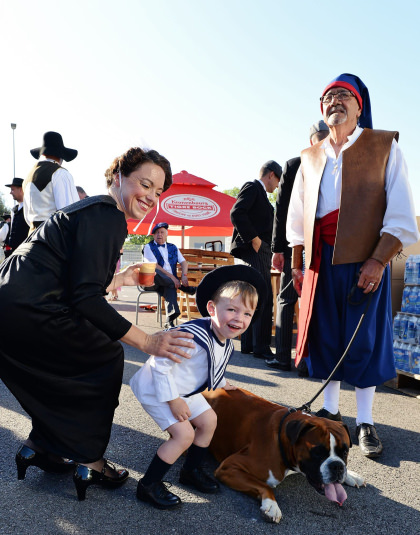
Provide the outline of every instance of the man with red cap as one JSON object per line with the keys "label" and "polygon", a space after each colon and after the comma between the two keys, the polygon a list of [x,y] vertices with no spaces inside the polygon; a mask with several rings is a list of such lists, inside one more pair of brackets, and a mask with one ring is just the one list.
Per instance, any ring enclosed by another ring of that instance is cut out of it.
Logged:
{"label": "man with red cap", "polygon": [[[383,449],[371,416],[375,387],[395,376],[392,337],[392,317],[389,261],[402,250],[419,239],[412,196],[408,180],[406,163],[397,142],[399,133],[372,129],[371,107],[367,88],[359,77],[343,73],[326,86],[321,97],[321,112],[330,132],[326,139],[302,151],[301,164],[294,183],[287,220],[287,238],[292,248],[292,275],[296,291],[302,295],[298,334],[297,361],[305,356],[311,377],[327,379],[347,347],[366,307],[363,298],[371,298],[363,323],[343,362],[324,391],[324,403],[317,415],[341,421],[339,409],[340,382],[345,381],[355,387],[357,408],[356,433],[361,451],[366,457],[378,457]],[[303,277],[303,249],[307,268]]]}

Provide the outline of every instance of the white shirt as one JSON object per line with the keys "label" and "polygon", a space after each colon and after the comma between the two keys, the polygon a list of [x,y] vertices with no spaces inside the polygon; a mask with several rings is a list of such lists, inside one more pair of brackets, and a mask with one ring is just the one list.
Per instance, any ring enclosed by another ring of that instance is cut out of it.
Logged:
{"label": "white shirt", "polygon": [[[385,174],[385,188],[387,205],[380,234],[388,233],[398,238],[405,247],[417,242],[420,236],[416,221],[414,204],[408,178],[408,172],[406,163],[399,144],[393,139]],[[320,218],[340,207],[342,176],[342,153],[354,143],[364,130],[358,126],[348,138],[337,158],[328,136],[324,141],[321,147],[325,150],[327,160],[321,181],[316,214],[316,218]],[[291,247],[304,244],[304,200],[303,177],[300,165],[295,180],[290,201],[286,226],[286,235]]]}
{"label": "white shirt", "polygon": [[[172,270],[170,265],[168,261],[168,253],[167,242],[164,245],[159,247],[159,251],[164,261],[163,269],[172,274]],[[150,247],[149,243],[144,247],[143,254],[143,262],[156,262],[157,260]],[[177,247],[178,254],[177,261],[181,264],[185,259]]]}
{"label": "white shirt", "polygon": [[5,240],[9,231],[9,224],[6,222],[4,222],[4,224],[0,229],[0,243],[3,243]]}
{"label": "white shirt", "polygon": [[[41,193],[34,184],[30,183],[26,185],[24,193],[24,214],[26,221],[30,226],[33,221],[45,221],[52,213],[73,203],[79,201],[79,196],[71,174],[65,168],[60,168],[53,173],[51,181]],[[55,161],[44,157],[44,161],[50,161],[56,163]]]}
{"label": "white shirt", "polygon": [[[169,359],[151,356],[130,381],[130,385],[135,395],[140,402],[149,405],[157,405],[189,394],[204,384],[208,378],[208,368],[207,353],[197,342],[194,348],[182,348],[192,357],[188,359],[181,359],[181,363],[176,363]],[[222,345],[215,340],[214,345],[214,363],[216,369],[223,359],[224,360],[226,343]],[[217,386],[221,388],[227,384],[224,376]]]}

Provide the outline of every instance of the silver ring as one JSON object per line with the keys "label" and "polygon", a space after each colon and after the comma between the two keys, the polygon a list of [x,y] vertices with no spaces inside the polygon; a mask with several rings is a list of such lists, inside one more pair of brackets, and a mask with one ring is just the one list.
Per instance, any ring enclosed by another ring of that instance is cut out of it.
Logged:
{"label": "silver ring", "polygon": [[373,286],[376,284],[373,282],[371,282],[368,284]]}

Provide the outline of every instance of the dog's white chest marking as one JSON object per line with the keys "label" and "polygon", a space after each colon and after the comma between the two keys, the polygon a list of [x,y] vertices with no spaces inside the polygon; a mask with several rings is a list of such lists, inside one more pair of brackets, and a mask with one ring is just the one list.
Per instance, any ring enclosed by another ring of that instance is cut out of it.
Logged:
{"label": "dog's white chest marking", "polygon": [[280,481],[275,478],[271,470],[269,470],[269,476],[267,480],[266,481],[267,485],[268,485],[273,488],[276,488],[280,483]]}
{"label": "dog's white chest marking", "polygon": [[262,500],[260,510],[265,520],[270,522],[277,523],[281,520],[282,514],[280,509],[276,501],[271,499],[267,498]]}

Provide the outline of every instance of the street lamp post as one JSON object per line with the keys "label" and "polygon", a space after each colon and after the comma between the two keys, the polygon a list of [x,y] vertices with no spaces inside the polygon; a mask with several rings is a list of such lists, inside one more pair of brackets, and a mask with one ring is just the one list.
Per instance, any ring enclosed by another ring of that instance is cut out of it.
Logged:
{"label": "street lamp post", "polygon": [[11,123],[11,127],[13,132],[13,169],[14,169],[13,173],[13,177],[17,176],[16,175],[15,170],[15,143],[14,132],[16,128],[16,124],[15,123]]}

